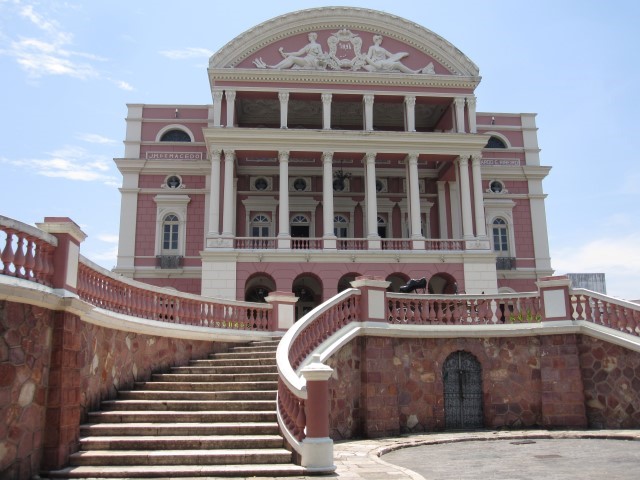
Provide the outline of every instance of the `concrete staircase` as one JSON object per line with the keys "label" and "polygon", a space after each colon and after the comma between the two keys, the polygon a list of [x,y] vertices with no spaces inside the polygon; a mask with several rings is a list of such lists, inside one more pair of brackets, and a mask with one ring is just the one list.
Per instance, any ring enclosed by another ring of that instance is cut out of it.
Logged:
{"label": "concrete staircase", "polygon": [[87,424],[81,426],[80,451],[71,455],[69,468],[47,473],[49,478],[177,478],[212,477],[280,477],[304,475],[304,469],[292,463],[292,454],[284,448],[284,441],[279,432],[276,419],[277,371],[275,356],[278,340],[272,340],[233,348],[231,352],[212,354],[209,359],[193,361],[189,366],[173,368],[170,373],[152,375],[152,381],[137,383],[135,390],[119,392],[119,399],[102,402],[102,410],[90,413]]}

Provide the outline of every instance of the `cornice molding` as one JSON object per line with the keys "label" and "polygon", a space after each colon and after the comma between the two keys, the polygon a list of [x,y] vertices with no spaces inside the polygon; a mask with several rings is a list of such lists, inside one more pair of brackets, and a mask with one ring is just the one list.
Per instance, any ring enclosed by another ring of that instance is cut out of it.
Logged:
{"label": "cornice molding", "polygon": [[438,133],[423,134],[412,132],[374,132],[339,130],[321,130],[231,128],[223,129],[203,129],[206,142],[211,148],[277,151],[283,150],[315,152],[325,152],[329,144],[334,151],[347,152],[406,153],[413,152],[452,155],[470,155],[480,153],[488,140],[488,136],[472,134]]}

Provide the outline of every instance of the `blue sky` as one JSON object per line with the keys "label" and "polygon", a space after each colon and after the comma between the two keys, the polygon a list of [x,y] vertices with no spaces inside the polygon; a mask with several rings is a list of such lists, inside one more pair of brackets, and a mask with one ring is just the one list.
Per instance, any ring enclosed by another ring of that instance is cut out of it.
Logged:
{"label": "blue sky", "polygon": [[[115,266],[119,225],[121,176],[111,159],[124,156],[126,103],[211,104],[206,68],[208,57],[245,30],[270,18],[300,9],[331,5],[321,1],[235,1],[226,3],[200,0],[128,0],[56,1],[0,0],[0,77],[4,88],[0,100],[0,169],[6,180],[0,199],[0,214],[32,225],[47,216],[69,216],[89,235],[82,247],[83,255],[109,269]],[[542,164],[554,167],[544,183],[552,264],[557,274],[572,272],[605,272],[609,295],[640,300],[640,156],[633,142],[640,137],[640,64],[640,2],[619,0],[615,2],[538,0],[534,2],[460,0],[454,3],[441,1],[369,0],[334,4],[382,10],[418,23],[450,41],[479,66],[483,80],[477,90],[478,111],[537,113]]]}

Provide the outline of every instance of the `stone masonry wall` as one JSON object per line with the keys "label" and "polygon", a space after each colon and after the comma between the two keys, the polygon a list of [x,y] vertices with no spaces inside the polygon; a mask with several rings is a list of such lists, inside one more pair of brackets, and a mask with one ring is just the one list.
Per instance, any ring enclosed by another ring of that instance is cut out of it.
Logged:
{"label": "stone masonry wall", "polygon": [[449,354],[460,350],[472,353],[482,366],[484,426],[488,428],[585,427],[598,428],[640,428],[640,354],[584,335],[554,335],[552,336],[480,339],[401,339],[377,337],[358,338],[346,345],[327,361],[334,370],[329,386],[331,401],[330,417],[331,435],[336,440],[364,437],[377,437],[413,432],[444,430],[443,364]]}
{"label": "stone masonry wall", "polygon": [[583,378],[588,424],[589,428],[608,429],[615,429],[640,428],[640,353],[631,351],[619,346],[611,344],[586,336],[581,336],[578,346],[580,357],[580,366]]}
{"label": "stone masonry wall", "polygon": [[52,343],[52,312],[35,306],[0,301],[0,478],[7,480],[29,479],[38,472],[42,455],[47,397],[47,389]]}
{"label": "stone masonry wall", "polygon": [[66,464],[69,454],[77,450],[80,424],[88,412],[99,408],[101,400],[115,398],[118,390],[133,388],[135,381],[147,381],[153,372],[166,370],[173,365],[185,365],[190,359],[204,358],[213,351],[227,351],[229,344],[200,341],[193,341],[131,333],[96,326],[82,321],[74,315],[11,302],[1,301],[0,306],[0,477],[4,480],[27,480],[42,470],[62,467]]}

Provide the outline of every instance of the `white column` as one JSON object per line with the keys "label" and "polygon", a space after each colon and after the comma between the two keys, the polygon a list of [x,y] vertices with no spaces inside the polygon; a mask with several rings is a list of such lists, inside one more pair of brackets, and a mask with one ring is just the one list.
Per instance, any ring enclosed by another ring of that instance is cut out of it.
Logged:
{"label": "white column", "polygon": [[417,163],[418,155],[414,153],[408,155],[408,163],[409,167],[408,172],[409,197],[410,211],[411,239],[419,239],[423,238],[421,233],[419,184]]}
{"label": "white column", "polygon": [[221,127],[221,111],[223,95],[223,90],[213,90],[213,127]]}
{"label": "white column", "polygon": [[377,228],[377,199],[376,182],[375,163],[376,153],[370,152],[365,154],[366,162],[366,186],[367,228],[367,237],[370,239],[379,239]]}
{"label": "white column", "polygon": [[373,131],[373,112],[374,94],[367,94],[363,96],[364,108],[364,121],[365,119],[364,126],[366,131]]}
{"label": "white column", "polygon": [[406,130],[409,132],[415,132],[415,113],[416,97],[412,95],[407,95],[404,100],[405,106]]}
{"label": "white column", "polygon": [[278,237],[286,238],[290,238],[289,229],[289,199],[288,176],[288,171],[289,151],[279,151],[279,174],[280,178],[279,185],[279,230]]}
{"label": "white column", "polygon": [[473,238],[472,212],[468,166],[468,159],[465,157],[459,157],[458,163],[460,175],[460,185],[462,216],[463,239],[469,239]]}
{"label": "white column", "polygon": [[280,128],[284,129],[288,128],[288,110],[289,92],[278,92],[278,96],[280,103]]}
{"label": "white column", "polygon": [[[449,187],[451,207],[452,231],[452,239],[459,239],[462,237],[461,226],[461,217],[459,183],[458,181],[454,182],[449,182]],[[458,170],[456,167],[456,177],[459,178]]]}
{"label": "white column", "polygon": [[215,236],[219,235],[220,205],[220,184],[221,150],[213,150],[211,153],[211,168],[210,187],[209,210],[209,236]]}
{"label": "white column", "polygon": [[[334,218],[333,185],[333,179],[332,164],[333,152],[324,152],[322,157],[323,159],[323,238],[328,239],[335,239],[334,228],[333,230]],[[335,243],[332,247],[335,248]]]}
{"label": "white column", "polygon": [[331,128],[331,111],[332,93],[323,93],[321,96],[323,107],[323,129],[327,130]]}
{"label": "white column", "polygon": [[225,169],[224,174],[224,196],[223,227],[222,237],[233,237],[234,196],[234,174],[235,152],[232,150],[226,151],[225,149],[224,154]]}
{"label": "white column", "polygon": [[235,107],[235,102],[236,92],[232,90],[225,91],[226,107],[226,127],[234,127]]}
{"label": "white column", "polygon": [[456,123],[456,133],[465,133],[464,111],[465,101],[464,97],[455,97],[454,100],[455,111]]}
{"label": "white column", "polygon": [[466,101],[467,103],[467,107],[469,122],[469,133],[477,133],[476,116],[476,97],[467,97]]}
{"label": "white column", "polygon": [[481,155],[472,155],[472,165],[474,204],[476,231],[476,236],[482,238],[486,238],[487,236],[485,215],[482,185],[481,170]]}
{"label": "white column", "polygon": [[445,191],[446,181],[437,181],[438,197],[438,204],[439,226],[439,230],[440,232],[439,237],[444,239],[449,238],[448,231],[447,217],[446,198],[446,189]]}

